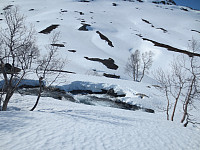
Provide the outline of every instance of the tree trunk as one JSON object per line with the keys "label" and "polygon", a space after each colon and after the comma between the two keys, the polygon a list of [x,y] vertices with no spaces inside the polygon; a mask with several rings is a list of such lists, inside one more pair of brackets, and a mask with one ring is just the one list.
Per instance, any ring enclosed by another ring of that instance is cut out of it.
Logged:
{"label": "tree trunk", "polygon": [[11,97],[12,97],[13,93],[13,92],[10,93],[8,92],[5,99],[3,103],[2,111],[6,111],[7,110],[7,106]]}
{"label": "tree trunk", "polygon": [[175,102],[172,114],[171,119],[172,122],[173,120],[176,108],[177,103],[178,101],[178,97]]}
{"label": "tree trunk", "polygon": [[35,104],[31,110],[29,111],[32,111],[37,107],[39,100],[41,96],[42,90],[42,79],[44,78],[40,78],[39,81],[40,88],[38,96]]}
{"label": "tree trunk", "polygon": [[187,94],[185,103],[184,112],[181,122],[182,123],[183,123],[188,113],[187,112],[188,105],[190,101],[191,96],[192,96],[193,87],[196,77],[195,79],[195,75],[194,78],[192,80],[191,85],[190,85],[188,94]]}

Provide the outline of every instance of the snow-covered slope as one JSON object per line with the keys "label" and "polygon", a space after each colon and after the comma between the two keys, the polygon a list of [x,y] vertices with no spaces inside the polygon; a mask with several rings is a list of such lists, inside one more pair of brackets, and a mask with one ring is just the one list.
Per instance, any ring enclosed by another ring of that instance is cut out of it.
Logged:
{"label": "snow-covered slope", "polygon": [[[53,24],[60,25],[53,31],[57,32],[61,32],[61,42],[66,46],[60,49],[60,55],[67,58],[69,62],[66,67],[67,70],[80,74],[85,74],[95,68],[100,74],[107,73],[119,75],[123,78],[128,78],[124,73],[124,68],[128,58],[132,52],[138,49],[141,51],[154,51],[154,61],[152,70],[159,67],[166,68],[168,64],[176,53],[167,51],[166,48],[155,47],[153,43],[147,40],[141,39],[144,38],[168,45],[183,50],[187,50],[188,42],[193,38],[199,40],[200,38],[199,33],[190,30],[200,31],[200,12],[188,9],[190,11],[183,11],[181,6],[157,4],[151,3],[150,1],[144,2],[133,2],[117,0],[97,0],[89,2],[79,2],[78,0],[40,1],[36,0],[32,1],[17,0],[8,2],[1,1],[1,9],[8,5],[18,5],[20,8],[22,13],[27,16],[27,22],[34,24],[36,31],[40,32],[44,29]],[[84,57],[105,59],[112,58],[119,67],[117,70],[109,69],[101,63],[88,60]],[[44,49],[44,45],[49,44],[48,40],[52,33],[48,34],[39,33],[38,36],[38,41],[41,51]],[[95,32],[98,31],[107,37],[112,43],[114,47],[109,46],[107,42],[101,39],[99,35]],[[88,31],[82,31],[78,30],[83,24],[87,24],[91,25]],[[70,52],[67,50],[75,50],[76,52]],[[2,26],[3,21],[0,21]],[[114,2],[116,5],[112,6]],[[0,17],[3,18],[2,14]]]}
{"label": "snow-covered slope", "polygon": [[[67,64],[64,70],[75,72],[77,74],[62,74],[61,78],[55,83],[57,87],[68,92],[72,90],[90,90],[94,92],[98,92],[102,89],[113,89],[118,94],[126,94],[126,96],[117,99],[130,104],[136,104],[142,107],[155,110],[155,113],[149,114],[140,110],[136,111],[121,110],[114,108],[105,108],[101,106],[88,106],[63,100],[59,101],[51,98],[42,98],[35,112],[31,112],[27,111],[33,106],[36,96],[22,96],[15,93],[8,107],[10,111],[6,112],[0,112],[0,149],[6,150],[11,149],[73,149],[77,150],[82,149],[114,149],[126,150],[139,149],[198,149],[200,146],[200,132],[198,128],[193,128],[191,123],[188,128],[183,128],[179,122],[182,115],[182,105],[178,104],[174,122],[166,121],[165,112],[161,111],[166,107],[166,102],[161,93],[155,89],[152,71],[160,67],[167,71],[170,60],[181,53],[166,50],[166,48],[154,46],[153,42],[157,42],[182,50],[190,51],[188,48],[188,42],[193,38],[200,41],[200,12],[182,6],[170,5],[164,5],[162,1],[154,0],[112,0],[81,0],[58,0],[54,1],[50,0],[35,0],[33,1],[21,0],[10,1],[0,0],[0,29],[5,27],[3,15],[2,13],[4,8],[9,5],[19,6],[20,12],[26,16],[26,22],[33,24],[37,33],[37,41],[41,54],[45,53],[45,47],[49,42],[49,37],[55,32],[61,32],[60,43],[66,47],[61,47],[59,51],[59,57],[68,59]],[[137,49],[143,52],[151,50],[154,54],[154,60],[152,68],[149,75],[145,77],[142,83],[134,82],[124,73],[124,68],[127,62],[128,57]],[[114,64],[118,67],[109,69],[102,63],[95,61],[91,61],[91,58],[114,60]],[[52,25],[59,25],[55,29],[48,34],[38,33]],[[121,79],[113,79],[102,77],[103,73],[119,75]],[[192,111],[195,117],[199,122],[199,109]],[[104,35],[109,39],[110,43],[101,39],[100,35]],[[29,79],[25,84],[39,84]],[[146,95],[141,99],[140,94]],[[83,31],[85,26],[88,31]]]}
{"label": "snow-covered slope", "polygon": [[198,150],[200,145],[199,141],[200,137],[199,130],[183,127],[178,124],[170,122],[161,117],[157,114],[150,114],[138,111],[133,113],[132,111],[123,110],[100,107],[88,106],[65,101],[60,101],[49,98],[42,98],[39,106],[35,112],[22,111],[32,106],[36,97],[25,96],[23,99],[16,94],[10,106],[14,107],[18,106],[23,110],[19,111],[1,112],[0,115],[0,141],[1,150],[64,150],[91,150],[127,150],[142,149],[140,150],[151,149],[159,150],[161,149],[166,150],[173,149]]}

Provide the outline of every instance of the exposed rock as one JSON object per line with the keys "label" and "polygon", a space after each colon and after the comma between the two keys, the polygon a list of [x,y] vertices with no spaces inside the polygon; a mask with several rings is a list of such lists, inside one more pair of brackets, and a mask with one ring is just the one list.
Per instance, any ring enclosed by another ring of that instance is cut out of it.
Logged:
{"label": "exposed rock", "polygon": [[41,31],[39,33],[47,34],[51,33],[51,31],[55,29],[60,25],[57,24],[53,24],[55,25],[52,25]]}
{"label": "exposed rock", "polygon": [[5,10],[10,9],[13,5],[9,5],[4,8],[2,9]]}
{"label": "exposed rock", "polygon": [[77,30],[83,31],[87,31],[92,30],[91,25],[89,24],[84,24]]}
{"label": "exposed rock", "polygon": [[69,50],[67,51],[75,53],[77,51],[75,50]]}
{"label": "exposed rock", "polygon": [[64,44],[51,44],[52,46],[61,47],[65,47]]}
{"label": "exposed rock", "polygon": [[119,79],[121,77],[116,75],[110,74],[108,74],[104,73],[103,76],[110,78],[115,78]]}
{"label": "exposed rock", "polygon": [[3,68],[6,74],[18,74],[21,70],[21,69],[16,67],[12,67],[12,65],[8,63],[4,64],[0,64],[0,73],[3,73]]}
{"label": "exposed rock", "polygon": [[107,41],[109,46],[114,47],[111,41],[104,35],[98,31],[95,32],[98,34],[99,34],[100,38],[103,40]]}
{"label": "exposed rock", "polygon": [[101,62],[102,63],[109,69],[117,70],[118,68],[118,66],[117,66],[112,58],[107,59],[93,58],[83,57],[86,58],[88,60]]}

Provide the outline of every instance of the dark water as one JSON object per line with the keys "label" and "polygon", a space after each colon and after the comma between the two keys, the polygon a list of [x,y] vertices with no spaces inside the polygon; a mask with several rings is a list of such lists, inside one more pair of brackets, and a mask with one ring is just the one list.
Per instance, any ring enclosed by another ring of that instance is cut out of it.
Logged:
{"label": "dark water", "polygon": [[[118,98],[105,94],[87,94],[79,93],[81,94],[76,93],[76,94],[67,93],[62,91],[48,90],[44,90],[42,94],[42,97],[51,97],[60,100],[65,100],[77,103],[81,103],[81,104],[97,106],[111,107],[121,109],[131,110],[133,111],[140,110],[151,113],[154,113],[154,110],[146,108],[141,107],[137,105],[128,104],[120,101]],[[33,95],[37,96],[39,91],[39,89],[37,88],[24,88],[19,90],[20,93],[26,95]]]}

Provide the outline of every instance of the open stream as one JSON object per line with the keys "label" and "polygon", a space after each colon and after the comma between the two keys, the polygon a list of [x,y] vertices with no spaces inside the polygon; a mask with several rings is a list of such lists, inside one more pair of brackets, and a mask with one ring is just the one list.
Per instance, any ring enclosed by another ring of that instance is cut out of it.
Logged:
{"label": "open stream", "polygon": [[[71,92],[73,93],[67,93],[63,91],[55,90],[55,89],[53,90],[45,89],[42,94],[42,97],[51,97],[60,100],[67,100],[72,102],[79,103],[87,105],[99,106],[110,107],[121,109],[132,110],[132,111],[141,110],[150,113],[154,113],[154,110],[146,108],[141,107],[141,106],[129,104],[121,101],[116,97],[106,94],[90,94],[82,92],[79,93],[75,92],[77,93]],[[37,96],[39,91],[39,89],[37,88],[22,88],[24,89],[19,89],[18,92],[24,95],[33,95]]]}

